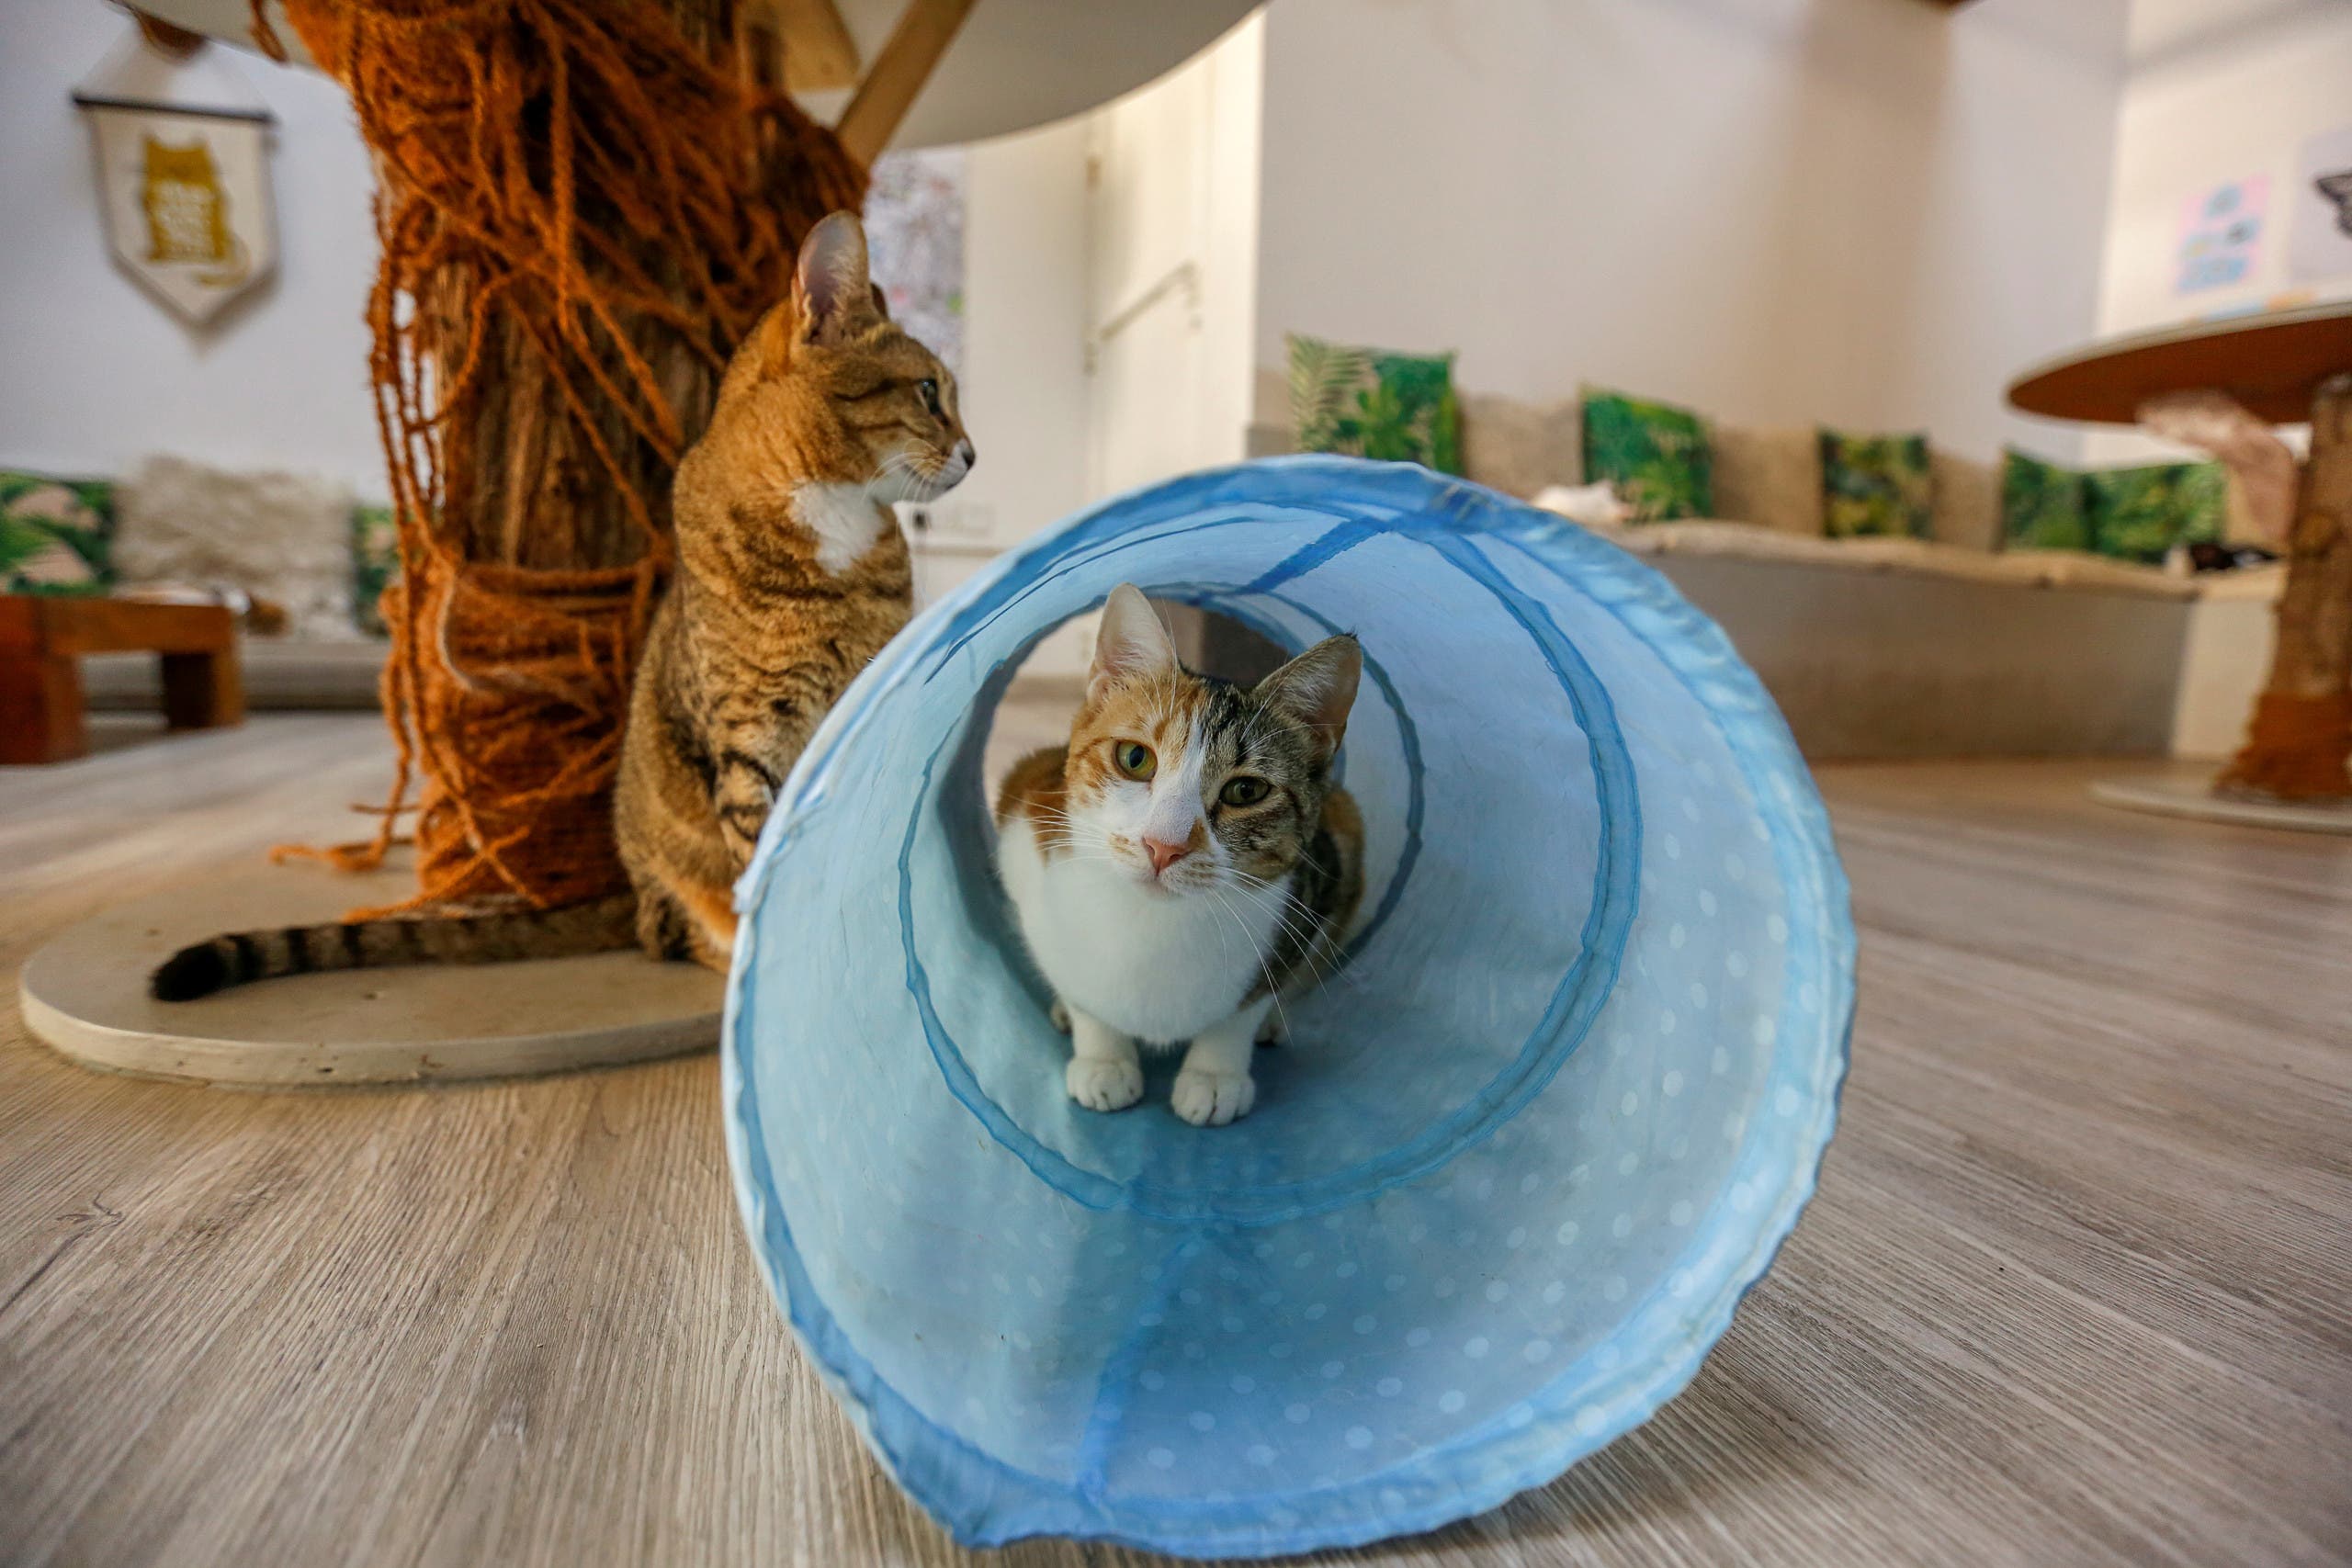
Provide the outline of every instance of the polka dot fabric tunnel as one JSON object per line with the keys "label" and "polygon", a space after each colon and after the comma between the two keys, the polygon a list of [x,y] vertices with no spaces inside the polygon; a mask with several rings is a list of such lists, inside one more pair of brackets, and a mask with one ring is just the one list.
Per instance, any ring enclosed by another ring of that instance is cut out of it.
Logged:
{"label": "polka dot fabric tunnel", "polygon": [[[1652,571],[1604,542],[1487,491],[1409,467],[1309,457],[1189,477],[1106,503],[1009,556],[915,621],[848,692],[785,787],[738,897],[742,917],[722,1045],[729,1150],[751,1239],[794,1328],[882,1463],[962,1541],[985,1545],[1038,1534],[1101,1538],[1196,1556],[1273,1555],[1420,1530],[1497,1506],[1637,1426],[1685,1385],[1799,1216],[1833,1127],[1852,1007],[1853,928],[1823,810],[1778,713],[1719,631]],[[1360,634],[1366,669],[1340,765],[1367,819],[1367,890],[1346,967],[1288,1006],[1292,1043],[1258,1055],[1258,1108],[1230,1127],[1192,1128],[1167,1110],[1170,1056],[1132,1111],[1102,1116],[1066,1099],[1067,1052],[995,880],[980,760],[997,701],[1029,649],[1123,581],[1232,616],[1295,651],[1340,628]]]}

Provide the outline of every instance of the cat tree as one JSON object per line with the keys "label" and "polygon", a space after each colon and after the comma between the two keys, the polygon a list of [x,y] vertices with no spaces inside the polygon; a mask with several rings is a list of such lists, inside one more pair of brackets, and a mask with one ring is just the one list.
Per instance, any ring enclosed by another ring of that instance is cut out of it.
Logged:
{"label": "cat tree", "polygon": [[[2160,434],[2202,445],[2201,422],[2178,416],[2178,399],[2199,398],[2246,425],[2310,423],[2311,452],[2278,500],[2279,545],[2287,564],[2267,678],[2248,721],[2245,743],[2207,789],[2164,779],[2103,784],[2096,793],[2113,803],[2170,814],[2339,832],[2352,828],[2352,303],[2335,301],[2203,321],[2100,342],[2035,368],[2010,386],[2008,400],[2024,412],[2123,425],[2153,421]],[[2245,468],[2247,457],[2224,446],[2223,458]]]}
{"label": "cat tree", "polygon": [[716,1030],[716,982],[677,965],[650,971],[630,954],[480,974],[316,977],[162,1013],[137,988],[159,938],[331,918],[358,905],[453,909],[562,905],[618,887],[607,804],[629,673],[668,560],[668,474],[698,432],[733,341],[784,288],[797,236],[827,210],[860,204],[867,164],[888,145],[975,140],[1073,114],[1136,87],[1196,51],[1250,9],[1243,0],[1168,6],[1143,0],[1070,6],[1037,0],[157,0],[143,7],[172,25],[324,69],[348,88],[379,169],[380,268],[369,305],[378,409],[401,528],[403,584],[387,609],[396,635],[384,693],[401,761],[393,805],[415,793],[414,859],[385,858],[404,818],[388,814],[376,840],[329,852],[362,878],[278,876],[105,917],[35,956],[23,983],[28,1016],[52,1044],[101,1065],[226,1082],[304,1082],[512,1072],[640,1056],[707,1043]]}

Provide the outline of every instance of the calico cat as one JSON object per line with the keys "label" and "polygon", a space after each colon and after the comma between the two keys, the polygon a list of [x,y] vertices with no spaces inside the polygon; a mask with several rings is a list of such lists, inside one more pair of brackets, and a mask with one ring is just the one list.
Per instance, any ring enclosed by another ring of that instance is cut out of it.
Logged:
{"label": "calico cat", "polygon": [[1065,1084],[1071,1100],[1095,1111],[1125,1109],[1142,1096],[1138,1045],[1189,1045],[1170,1098],[1175,1113],[1195,1125],[1226,1125],[1253,1108],[1252,1050],[1278,1037],[1283,988],[1330,974],[1362,893],[1362,822],[1353,800],[1329,777],[1360,680],[1361,650],[1352,636],[1329,637],[1247,689],[1184,669],[1154,610],[1136,587],[1120,585],[1108,600],[1085,694],[1067,746],[1033,753],[1012,768],[997,802],[998,868],[1030,952],[1057,998],[1055,1021],[1073,1036]]}
{"label": "calico cat", "polygon": [[634,894],[572,908],[440,919],[389,919],[223,935],[180,951],[150,978],[157,999],[182,1000],[255,979],[303,972],[426,962],[499,962],[641,945],[651,954],[727,967],[736,929],[729,891],[749,857],[777,788],[830,705],[911,614],[910,560],[890,504],[934,498],[963,479],[977,457],[960,420],[955,378],[928,350],[891,323],[869,276],[865,234],[854,215],[833,213],[804,240],[790,296],[768,313],[731,359],[707,430],[679,465],[673,493],[678,560],[635,677],[616,791],[616,840]]}

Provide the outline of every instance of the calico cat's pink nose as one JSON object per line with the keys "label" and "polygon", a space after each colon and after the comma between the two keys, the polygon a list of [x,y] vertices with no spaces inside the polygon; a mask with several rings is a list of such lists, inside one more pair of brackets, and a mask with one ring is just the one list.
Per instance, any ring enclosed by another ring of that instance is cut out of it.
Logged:
{"label": "calico cat's pink nose", "polygon": [[1188,853],[1188,845],[1182,843],[1172,843],[1147,837],[1141,840],[1151,860],[1156,874],[1164,874],[1168,868]]}

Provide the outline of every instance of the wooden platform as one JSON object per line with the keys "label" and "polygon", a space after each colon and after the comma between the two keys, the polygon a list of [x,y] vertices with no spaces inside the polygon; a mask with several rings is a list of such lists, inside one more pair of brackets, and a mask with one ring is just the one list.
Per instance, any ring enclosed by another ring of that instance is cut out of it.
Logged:
{"label": "wooden platform", "polygon": [[[2314,1563],[2352,1555],[2352,840],[2171,820],[2098,807],[2085,791],[2111,763],[1840,768],[1826,775],[1865,941],[1855,1067],[1820,1199],[1692,1389],[1656,1421],[1545,1491],[1471,1525],[1341,1559],[1406,1564]],[[885,1482],[797,1354],[754,1270],[729,1195],[710,1055],[522,1083],[259,1097],[92,1076],[34,1043],[0,1014],[0,1559],[14,1563],[948,1564],[962,1557]],[[372,719],[266,717],[242,730],[143,739],[69,766],[0,774],[0,973],[63,926],[124,897],[198,884],[289,835],[348,831],[338,804],[377,793],[384,752]],[[1042,1542],[995,1559],[1020,1568],[1134,1562],[1129,1554]]]}
{"label": "wooden platform", "polygon": [[382,870],[356,877],[300,861],[226,871],[199,884],[117,904],[63,931],[24,961],[17,991],[26,1028],[68,1057],[93,1068],[224,1088],[280,1089],[520,1076],[642,1060],[714,1047],[718,1037],[724,981],[701,966],[655,962],[634,949],[492,966],[444,965],[320,973],[234,988],[194,1001],[159,1003],[147,994],[153,970],[182,946],[224,931],[264,931],[338,920],[356,906],[387,907],[414,893],[414,871],[398,851]]}

